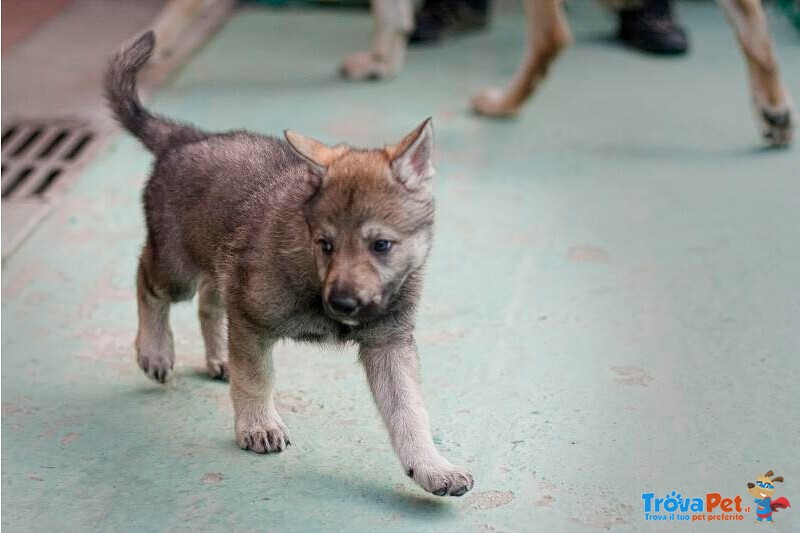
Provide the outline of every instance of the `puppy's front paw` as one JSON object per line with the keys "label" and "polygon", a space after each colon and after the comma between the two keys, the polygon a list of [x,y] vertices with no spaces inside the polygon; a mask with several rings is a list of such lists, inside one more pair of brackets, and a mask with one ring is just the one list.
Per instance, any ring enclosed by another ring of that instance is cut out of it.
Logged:
{"label": "puppy's front paw", "polygon": [[461,468],[450,465],[446,461],[436,466],[418,465],[415,467],[409,468],[405,471],[413,480],[425,490],[437,496],[462,496],[473,488],[474,480],[471,474],[467,471]]}
{"label": "puppy's front paw", "polygon": [[247,422],[243,421],[237,421],[237,426],[236,430],[237,442],[242,450],[251,450],[257,453],[271,453],[283,451],[290,443],[287,429],[278,415],[273,416],[267,416],[260,420],[251,421]]}
{"label": "puppy's front paw", "polygon": [[471,98],[471,104],[473,112],[480,115],[499,118],[508,118],[516,116],[519,111],[519,103],[513,102],[504,89],[498,88],[488,88],[478,93]]}

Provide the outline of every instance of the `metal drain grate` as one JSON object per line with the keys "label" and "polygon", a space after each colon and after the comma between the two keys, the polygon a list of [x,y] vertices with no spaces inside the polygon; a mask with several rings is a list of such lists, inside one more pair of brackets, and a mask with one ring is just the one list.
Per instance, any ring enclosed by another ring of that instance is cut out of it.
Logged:
{"label": "metal drain grate", "polygon": [[2,169],[0,181],[2,186],[2,201],[30,198],[43,197],[62,178],[74,167],[81,163],[93,142],[97,139],[97,133],[82,122],[66,120],[54,121],[15,121],[2,126]]}

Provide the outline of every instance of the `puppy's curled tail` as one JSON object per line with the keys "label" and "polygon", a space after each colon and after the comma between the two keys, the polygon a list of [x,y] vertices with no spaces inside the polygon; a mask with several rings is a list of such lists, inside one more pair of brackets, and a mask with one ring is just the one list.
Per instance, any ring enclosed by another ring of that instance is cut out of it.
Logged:
{"label": "puppy's curled tail", "polygon": [[105,93],[108,104],[118,122],[141,141],[152,153],[158,153],[168,147],[201,139],[205,134],[190,126],[176,123],[163,117],[152,114],[143,107],[137,94],[136,79],[138,73],[151,57],[155,45],[156,37],[154,31],[148,31],[115,55],[108,65],[105,77]]}

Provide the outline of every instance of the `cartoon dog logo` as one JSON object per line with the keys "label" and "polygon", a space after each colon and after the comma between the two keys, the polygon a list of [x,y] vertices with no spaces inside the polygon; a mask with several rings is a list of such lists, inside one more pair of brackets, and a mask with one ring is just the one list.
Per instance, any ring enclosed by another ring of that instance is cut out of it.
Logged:
{"label": "cartoon dog logo", "polygon": [[775,490],[774,483],[784,481],[783,476],[774,476],[772,469],[765,474],[756,478],[756,483],[747,483],[748,491],[755,499],[756,507],[757,522],[767,521],[772,522],[772,514],[780,509],[791,507],[790,503],[784,496],[772,501],[772,496]]}

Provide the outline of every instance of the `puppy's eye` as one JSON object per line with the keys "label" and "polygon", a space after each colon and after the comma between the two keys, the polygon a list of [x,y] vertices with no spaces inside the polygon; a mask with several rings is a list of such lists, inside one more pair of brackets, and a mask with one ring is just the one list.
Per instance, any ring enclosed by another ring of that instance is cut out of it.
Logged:
{"label": "puppy's eye", "polygon": [[372,245],[372,251],[376,253],[382,254],[388,252],[391,248],[393,243],[385,239],[379,239],[374,241]]}
{"label": "puppy's eye", "polygon": [[323,253],[328,254],[332,253],[333,249],[333,245],[330,240],[324,239],[319,239],[318,242]]}

